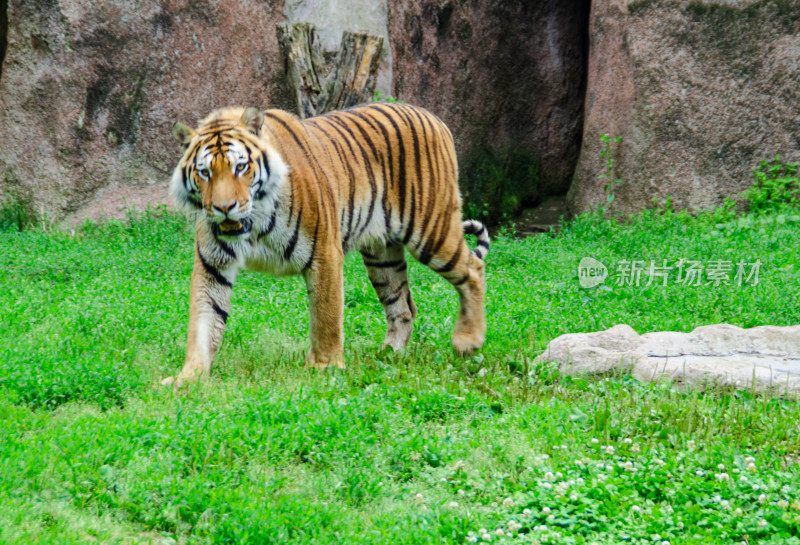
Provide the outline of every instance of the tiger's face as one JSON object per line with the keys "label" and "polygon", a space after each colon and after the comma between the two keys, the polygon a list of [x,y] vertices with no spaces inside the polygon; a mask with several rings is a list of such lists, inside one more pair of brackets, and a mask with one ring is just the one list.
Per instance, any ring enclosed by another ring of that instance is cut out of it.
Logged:
{"label": "tiger's face", "polygon": [[[280,176],[271,176],[269,154],[278,155],[260,138],[264,115],[256,107],[244,110],[233,108],[217,112],[202,122],[197,132],[182,123],[176,123],[173,128],[173,136],[185,146],[186,150],[173,176],[171,191],[176,201],[202,213],[215,236],[222,241],[236,241],[247,237],[252,230],[254,209],[260,201],[266,199],[279,181]],[[273,157],[273,162],[282,162],[279,157]]]}

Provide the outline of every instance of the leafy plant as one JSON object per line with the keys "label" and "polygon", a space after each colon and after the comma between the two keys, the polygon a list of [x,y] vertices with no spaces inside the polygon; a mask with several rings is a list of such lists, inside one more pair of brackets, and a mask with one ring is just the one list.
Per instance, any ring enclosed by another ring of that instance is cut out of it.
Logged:
{"label": "leafy plant", "polygon": [[780,155],[776,155],[772,161],[761,160],[758,166],[753,169],[754,182],[742,195],[748,200],[751,210],[758,211],[776,209],[788,204],[797,204],[800,200],[800,179],[798,175],[798,163],[781,163]]}
{"label": "leafy plant", "polygon": [[604,162],[606,171],[598,177],[605,181],[603,190],[606,194],[607,201],[609,206],[612,204],[615,198],[614,191],[614,187],[622,183],[620,178],[615,177],[615,161],[614,156],[617,150],[615,146],[622,140],[622,136],[611,137],[608,133],[604,133],[601,137],[601,142],[604,144],[599,155]]}
{"label": "leafy plant", "polygon": [[406,101],[402,101],[391,95],[384,95],[379,91],[376,90],[373,97],[372,96],[371,102],[381,102],[398,103],[402,104]]}

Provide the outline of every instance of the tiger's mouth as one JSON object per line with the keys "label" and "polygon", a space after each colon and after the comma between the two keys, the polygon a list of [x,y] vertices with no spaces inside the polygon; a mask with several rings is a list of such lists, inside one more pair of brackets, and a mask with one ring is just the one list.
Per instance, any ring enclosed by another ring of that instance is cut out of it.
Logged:
{"label": "tiger's mouth", "polygon": [[252,225],[250,218],[243,218],[239,220],[226,219],[220,223],[214,223],[212,227],[214,234],[219,238],[223,238],[236,239],[250,232]]}

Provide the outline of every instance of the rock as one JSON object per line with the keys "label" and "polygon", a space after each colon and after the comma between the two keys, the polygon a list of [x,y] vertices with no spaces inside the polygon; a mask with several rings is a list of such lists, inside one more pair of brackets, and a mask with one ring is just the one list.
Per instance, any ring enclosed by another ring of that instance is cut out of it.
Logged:
{"label": "rock", "polygon": [[605,185],[606,162],[600,157],[602,133],[624,137],[617,150],[615,176],[624,182],[614,189],[615,199],[610,208],[624,214],[634,213],[671,197],[673,207],[694,212],[721,204],[726,197],[733,197],[752,184],[751,168],[779,153],[784,161],[800,161],[800,120],[796,107],[800,98],[800,3],[788,0],[707,0],[687,2],[672,0],[597,0],[593,3],[589,31],[590,46],[582,148],[567,200],[573,214],[607,203]]}
{"label": "rock", "polygon": [[[394,54],[394,93],[398,98],[429,108],[446,122],[454,134],[462,170],[462,184],[467,200],[492,199],[494,193],[507,192],[490,205],[511,213],[517,205],[532,204],[543,195],[564,193],[568,189],[580,148],[587,48],[586,35],[590,2],[586,0],[564,0],[489,2],[457,2],[450,0],[410,0],[389,2],[389,31]],[[501,169],[513,179],[513,187],[493,187],[484,179],[472,179],[472,175],[483,166],[484,170]]]}
{"label": "rock", "polygon": [[[33,210],[57,221],[81,209],[92,211],[92,216],[120,216],[116,202],[141,209],[167,200],[167,181],[181,153],[169,132],[176,119],[193,124],[213,109],[232,103],[286,107],[291,104],[283,86],[275,25],[282,20],[279,2],[252,0],[229,3],[143,0],[139,2],[62,0],[52,1],[9,0],[8,5],[8,47],[0,80],[0,133],[4,135],[0,156],[0,190],[17,193],[32,203]],[[85,214],[72,214],[71,223],[80,222]]]}
{"label": "rock", "polygon": [[738,389],[775,390],[780,393],[800,391],[800,326],[777,327],[763,326],[745,329],[726,324],[699,327],[689,333],[669,332],[656,332],[639,335],[628,325],[618,325],[601,332],[562,335],[550,342],[544,353],[535,359],[533,363],[558,362],[562,373],[573,375],[602,375],[618,369],[629,372],[640,381],[648,382],[665,378],[681,383],[703,386],[710,384],[733,387]]}

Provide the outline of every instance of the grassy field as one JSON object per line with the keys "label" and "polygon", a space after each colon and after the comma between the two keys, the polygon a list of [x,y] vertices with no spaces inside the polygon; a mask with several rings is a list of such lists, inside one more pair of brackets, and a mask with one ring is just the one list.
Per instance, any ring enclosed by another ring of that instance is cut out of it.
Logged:
{"label": "grassy field", "polygon": [[[800,544],[800,404],[794,399],[715,390],[704,392],[661,384],[642,385],[627,375],[591,380],[562,376],[550,365],[533,367],[529,361],[560,333],[601,330],[625,322],[639,332],[690,329],[722,321],[742,326],[800,324],[800,209],[737,217],[719,211],[696,218],[670,212],[648,212],[624,225],[588,217],[572,222],[560,234],[495,240],[487,261],[489,333],[484,351],[468,359],[455,357],[448,342],[456,310],[455,291],[428,269],[412,263],[409,276],[419,311],[412,342],[403,354],[379,352],[384,332],[383,313],[357,255],[346,260],[346,372],[304,372],[308,312],[302,280],[244,273],[235,288],[228,327],[212,380],[178,396],[158,386],[158,379],[179,371],[185,348],[193,238],[185,220],[150,211],[127,224],[88,225],[75,236],[38,230],[0,234],[0,543],[367,543],[633,543],[637,544],[724,543]],[[731,264],[730,281],[687,286],[674,268],[663,285],[627,281],[614,271],[633,261],[675,264],[680,260]],[[578,285],[577,264],[586,255],[605,263],[613,273],[603,286],[586,290]],[[759,278],[735,279],[736,263],[760,263]]]}

